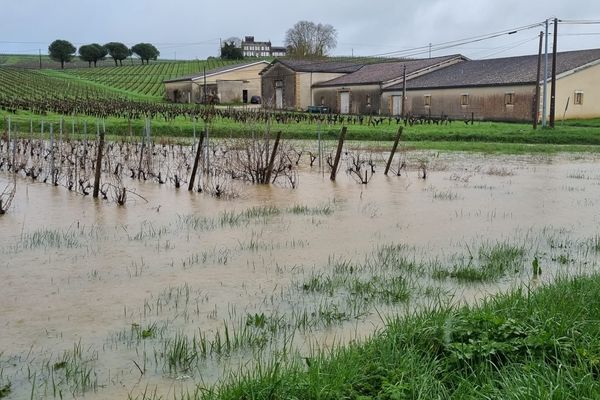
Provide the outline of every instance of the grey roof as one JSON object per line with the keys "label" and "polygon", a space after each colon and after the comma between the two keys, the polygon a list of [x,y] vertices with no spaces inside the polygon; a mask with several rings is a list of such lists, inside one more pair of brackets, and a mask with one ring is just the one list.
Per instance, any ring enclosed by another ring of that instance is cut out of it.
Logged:
{"label": "grey roof", "polygon": [[[213,75],[231,70],[253,65],[260,63],[269,64],[269,62],[263,60],[261,61],[255,61],[243,63],[226,65],[218,68],[216,68],[206,71],[206,77]],[[201,72],[193,74],[187,75],[180,77],[163,81],[163,83],[168,83],[184,81],[199,79],[204,77],[204,72]]]}
{"label": "grey roof", "polygon": [[299,72],[314,72],[337,73],[351,73],[361,68],[365,63],[349,62],[343,62],[323,60],[285,60],[277,59],[272,64],[279,62],[294,71]]}
{"label": "grey roof", "polygon": [[336,78],[332,80],[316,84],[315,87],[339,86],[351,85],[378,84],[395,79],[402,78],[405,65],[407,75],[453,60],[465,60],[466,58],[461,55],[452,55],[425,59],[412,59],[396,60],[365,65],[356,71],[347,75]]}
{"label": "grey roof", "polygon": [[[538,55],[523,56],[480,60],[472,60],[463,62],[420,76],[408,81],[407,88],[413,89],[468,87],[488,86],[519,85],[534,84],[536,80]],[[563,52],[557,54],[557,74],[567,72],[600,59],[600,49]],[[385,90],[397,90],[402,89],[402,83],[390,87]],[[551,55],[548,62],[551,69]]]}

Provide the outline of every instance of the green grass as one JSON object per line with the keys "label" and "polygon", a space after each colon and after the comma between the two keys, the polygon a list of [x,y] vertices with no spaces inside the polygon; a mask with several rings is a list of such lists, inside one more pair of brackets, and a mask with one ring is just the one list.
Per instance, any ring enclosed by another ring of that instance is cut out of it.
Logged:
{"label": "green grass", "polygon": [[0,399],[3,398],[7,397],[11,392],[11,385],[12,384],[8,383],[0,387]]}
{"label": "green grass", "polygon": [[[508,123],[477,123],[473,126],[456,123],[450,126],[427,125],[407,127],[402,137],[401,149],[407,149],[453,151],[471,151],[475,152],[516,154],[574,152],[600,152],[600,137],[597,133],[598,127],[577,127],[578,122],[572,121],[574,125],[566,124],[555,129],[533,131],[528,125]],[[185,141],[193,137],[194,123],[181,117],[169,122],[157,117],[152,122],[152,130],[154,141],[164,140]],[[398,128],[394,123],[390,125],[385,124],[375,127],[363,125],[350,125],[348,129],[347,140],[383,142],[376,146],[384,150],[388,150]],[[244,124],[218,118],[210,124],[209,128],[211,137],[243,137],[267,130],[265,124]],[[19,112],[11,115],[13,130],[20,132],[24,137],[29,134],[30,124],[33,120],[34,132],[39,132],[42,118],[45,122],[45,132],[48,133],[48,123],[58,125],[62,116],[57,115],[48,115],[43,117],[27,112]],[[126,119],[114,118],[107,118],[105,122],[109,140],[119,140],[128,136],[130,128],[133,135],[139,139],[144,127],[144,120],[133,120],[130,125]],[[270,128],[272,132],[282,130],[284,139],[296,139],[317,140],[317,124],[293,123],[286,124],[272,123]],[[75,135],[82,135],[84,120],[88,127],[88,135],[93,135],[96,119],[89,117],[75,117]],[[321,126],[323,140],[333,141],[337,139],[341,125]],[[8,113],[0,110],[0,130],[6,130]],[[66,134],[71,135],[73,117],[64,117]],[[196,127],[196,136],[200,134],[204,124],[198,123]],[[597,124],[593,119],[591,125]]]}
{"label": "green grass", "polygon": [[264,364],[245,375],[238,375],[233,381],[218,388],[180,398],[231,399],[431,399],[435,398],[452,399],[539,399],[546,398],[575,399],[600,397],[600,346],[600,334],[596,322],[600,317],[600,276],[561,281],[532,293],[522,290],[494,297],[479,305],[458,309],[442,306],[432,310],[390,321],[384,331],[362,344],[354,344],[312,357],[285,364],[276,360]]}
{"label": "green grass", "polygon": [[494,243],[480,246],[476,259],[472,254],[462,258],[451,270],[441,269],[435,265],[432,275],[433,278],[440,279],[452,278],[462,282],[492,282],[504,277],[511,273],[519,272],[523,269],[525,252],[523,247],[512,245],[508,243]]}

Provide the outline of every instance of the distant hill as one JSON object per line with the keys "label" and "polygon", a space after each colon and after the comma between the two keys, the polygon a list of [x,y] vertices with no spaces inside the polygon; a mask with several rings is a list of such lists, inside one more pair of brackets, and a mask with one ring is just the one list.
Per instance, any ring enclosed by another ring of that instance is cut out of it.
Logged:
{"label": "distant hill", "polygon": [[[81,97],[82,92],[88,97],[95,96],[101,98],[117,96],[152,101],[161,101],[164,97],[164,80],[170,79],[211,70],[232,64],[237,64],[241,61],[226,61],[218,59],[187,61],[174,61],[164,60],[152,62],[148,65],[141,65],[138,60],[132,65],[125,62],[123,66],[115,67],[113,62],[104,61],[101,66],[88,68],[86,63],[71,63],[79,68],[65,68],[65,70],[50,68],[39,69],[39,60],[37,56],[7,55],[0,55],[0,96],[10,95],[23,98],[29,96],[39,97],[50,96],[64,96]],[[52,63],[53,67],[59,64],[51,61],[46,57],[45,62]],[[38,68],[31,67],[36,59],[38,63]],[[248,62],[255,61],[249,58]]]}

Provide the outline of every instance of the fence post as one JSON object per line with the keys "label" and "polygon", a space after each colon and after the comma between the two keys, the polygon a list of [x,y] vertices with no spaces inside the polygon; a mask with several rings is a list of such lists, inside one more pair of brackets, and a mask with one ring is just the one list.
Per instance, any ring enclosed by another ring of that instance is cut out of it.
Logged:
{"label": "fence post", "polygon": [[267,169],[265,176],[265,181],[262,183],[267,184],[271,183],[270,182],[271,177],[274,163],[279,143],[281,136],[281,131],[278,131],[272,151]]}
{"label": "fence post", "polygon": [[347,130],[347,127],[343,126],[341,131],[338,143],[338,145],[334,162],[330,177],[330,180],[335,181],[339,162],[340,160],[342,150]]}
{"label": "fence post", "polygon": [[403,131],[403,127],[399,127],[393,146],[388,160],[386,166],[384,173],[384,175],[387,175],[391,166],[392,161],[396,151],[401,135]]}

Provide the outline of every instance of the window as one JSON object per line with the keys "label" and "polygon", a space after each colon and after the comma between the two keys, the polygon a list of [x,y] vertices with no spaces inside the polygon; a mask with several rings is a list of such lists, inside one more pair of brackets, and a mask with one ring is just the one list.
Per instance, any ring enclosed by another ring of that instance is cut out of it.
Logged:
{"label": "window", "polygon": [[467,94],[462,94],[461,97],[461,106],[468,106],[469,104],[469,95]]}
{"label": "window", "polygon": [[504,99],[505,101],[505,105],[510,106],[514,105],[514,93],[512,92],[508,92],[510,93],[505,93]]}
{"label": "window", "polygon": [[323,96],[321,96],[320,101],[321,106],[323,106],[325,103],[325,97]]}
{"label": "window", "polygon": [[366,95],[366,104],[369,108],[371,105],[371,97],[370,95]]}
{"label": "window", "polygon": [[581,91],[576,91],[574,95],[574,104],[577,105],[583,105],[583,92]]}
{"label": "window", "polygon": [[431,105],[431,95],[424,95],[424,106],[426,107],[430,107]]}

